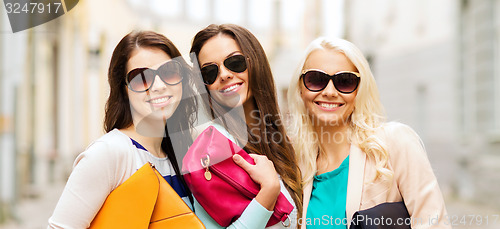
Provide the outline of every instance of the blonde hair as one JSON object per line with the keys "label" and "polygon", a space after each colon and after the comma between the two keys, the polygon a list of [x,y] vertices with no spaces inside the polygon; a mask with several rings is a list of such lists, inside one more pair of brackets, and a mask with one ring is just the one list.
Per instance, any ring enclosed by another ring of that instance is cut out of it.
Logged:
{"label": "blonde hair", "polygon": [[380,101],[377,87],[367,61],[360,50],[354,44],[342,39],[335,39],[320,37],[311,42],[307,48],[304,56],[291,80],[291,83],[287,94],[290,116],[288,128],[288,133],[292,139],[292,143],[296,153],[299,166],[302,172],[303,183],[306,184],[312,180],[317,171],[317,167],[316,160],[321,148],[317,133],[315,136],[311,119],[301,97],[301,85],[302,81],[300,79],[304,64],[311,53],[316,50],[324,50],[343,53],[353,64],[359,72],[361,78],[355,101],[354,110],[349,120],[350,142],[358,145],[361,150],[366,153],[368,159],[375,162],[377,172],[376,178],[381,177],[392,179],[393,172],[389,169],[388,162],[389,156],[383,141],[374,134],[376,129],[382,125],[385,121],[385,113],[382,105]]}

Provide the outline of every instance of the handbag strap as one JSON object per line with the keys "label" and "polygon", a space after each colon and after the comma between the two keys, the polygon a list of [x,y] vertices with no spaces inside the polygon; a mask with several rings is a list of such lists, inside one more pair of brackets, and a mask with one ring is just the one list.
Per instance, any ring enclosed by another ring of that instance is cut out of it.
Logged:
{"label": "handbag strap", "polygon": [[232,155],[236,154],[235,150],[234,149],[233,143],[230,139],[226,139],[228,140],[228,143],[230,147],[232,154]]}
{"label": "handbag strap", "polygon": [[142,158],[140,157],[140,153],[138,148],[136,147],[134,147],[135,151],[134,156],[135,156],[135,160],[136,170],[137,170],[143,166],[147,163],[150,163],[154,168],[155,166],[155,164],[148,160],[146,162],[142,162]]}

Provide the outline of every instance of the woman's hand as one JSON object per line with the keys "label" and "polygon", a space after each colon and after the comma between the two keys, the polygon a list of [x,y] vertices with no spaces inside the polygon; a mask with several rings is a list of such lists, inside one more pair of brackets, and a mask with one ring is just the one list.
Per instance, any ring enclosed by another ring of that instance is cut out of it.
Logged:
{"label": "woman's hand", "polygon": [[274,167],[273,162],[269,160],[266,156],[253,154],[248,154],[255,160],[255,165],[250,164],[239,155],[236,153],[233,157],[234,162],[245,170],[250,176],[254,182],[258,183],[261,187],[260,191],[255,198],[261,205],[270,211],[273,211],[277,198],[280,193],[280,185],[278,175]]}

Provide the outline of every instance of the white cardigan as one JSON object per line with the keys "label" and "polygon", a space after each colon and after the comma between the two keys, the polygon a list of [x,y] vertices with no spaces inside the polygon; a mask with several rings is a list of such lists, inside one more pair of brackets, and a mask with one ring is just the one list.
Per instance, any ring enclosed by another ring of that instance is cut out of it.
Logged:
{"label": "white cardigan", "polygon": [[137,149],[131,142],[130,138],[118,130],[114,129],[95,141],[82,153],[75,160],[73,170],[68,180],[64,190],[52,215],[49,219],[49,228],[88,228],[91,222],[101,207],[110,192],[116,188],[131,176],[137,169],[136,155]]}

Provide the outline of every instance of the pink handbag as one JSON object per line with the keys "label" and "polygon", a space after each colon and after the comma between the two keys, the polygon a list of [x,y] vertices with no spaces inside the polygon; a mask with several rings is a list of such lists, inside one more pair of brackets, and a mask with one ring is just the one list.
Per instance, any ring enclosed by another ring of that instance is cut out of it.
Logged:
{"label": "pink handbag", "polygon": [[[247,206],[260,190],[260,186],[252,180],[248,173],[235,163],[232,158],[233,154],[238,154],[251,164],[255,164],[252,158],[242,149],[222,134],[215,127],[210,126],[201,133],[190,148],[183,160],[183,169],[184,177],[195,198],[209,215],[221,226],[226,227],[239,218]],[[281,221],[285,225],[289,215],[294,208],[281,192],[276,202],[273,214],[267,224],[268,227]]]}

